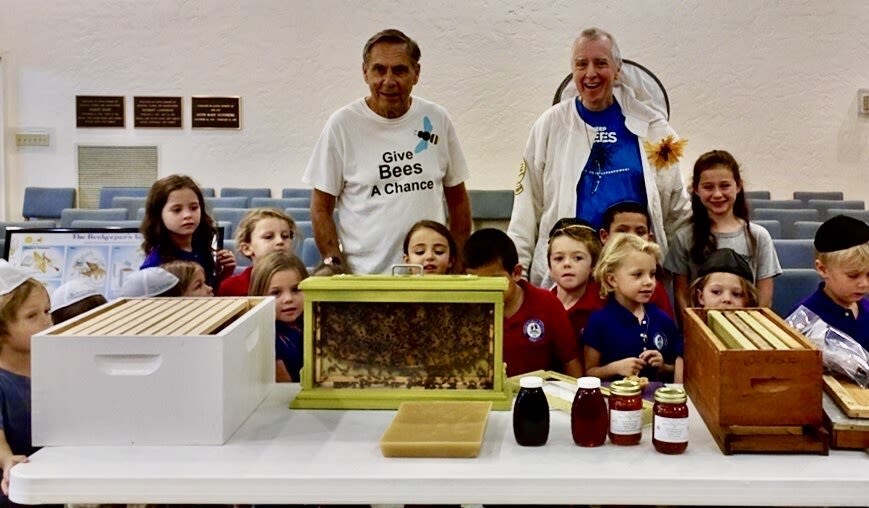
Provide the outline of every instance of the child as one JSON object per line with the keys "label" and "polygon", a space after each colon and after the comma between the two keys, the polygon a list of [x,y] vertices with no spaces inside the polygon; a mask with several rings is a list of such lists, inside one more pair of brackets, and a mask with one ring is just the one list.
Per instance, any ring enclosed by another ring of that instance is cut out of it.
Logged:
{"label": "child", "polygon": [[423,265],[425,274],[447,274],[452,272],[457,256],[457,245],[451,233],[444,225],[432,220],[423,220],[414,224],[405,236],[403,244],[403,259],[405,263]]}
{"label": "child", "polygon": [[49,295],[43,285],[10,265],[4,260],[0,260],[0,465],[3,471],[1,504],[7,504],[10,469],[17,464],[23,462],[37,449],[32,446],[31,433],[30,337],[52,326]]}
{"label": "child", "polygon": [[[569,224],[553,230],[550,235],[548,250],[548,261],[550,276],[555,284],[552,291],[558,298],[567,313],[573,328],[574,336],[577,340],[578,351],[582,351],[582,334],[591,313],[603,307],[604,301],[600,296],[600,287],[591,275],[600,253],[601,245],[597,234],[592,227],[581,224]],[[561,219],[556,224],[567,224],[568,219]]]}
{"label": "child", "polygon": [[326,263],[325,261],[321,261],[319,265],[311,272],[310,276],[319,276],[328,277],[338,275],[350,274],[349,273],[346,268],[346,264],[340,264]]}
{"label": "child", "polygon": [[308,273],[302,261],[295,255],[280,251],[265,255],[254,267],[249,294],[257,296],[274,296],[276,300],[276,341],[275,345],[276,363],[276,382],[298,382],[303,361],[303,341],[302,330],[303,296],[298,286],[301,281],[308,277]]}
{"label": "child", "polygon": [[749,212],[745,197],[739,165],[730,153],[715,149],[700,156],[694,166],[692,182],[692,227],[680,229],[674,237],[664,265],[674,276],[674,289],[677,311],[688,306],[690,302],[689,284],[696,278],[698,268],[713,251],[725,247],[730,248],[748,259],[758,291],[758,305],[766,307],[771,306],[773,294],[773,278],[782,272],[770,235],[765,228],[749,221]]}
{"label": "child", "polygon": [[724,248],[713,252],[700,268],[698,272],[698,278],[690,287],[690,292],[692,299],[692,305],[696,307],[719,308],[740,308],[757,306],[757,290],[752,282],[753,275],[747,260],[742,256],[731,249]]}
{"label": "child", "polygon": [[604,308],[592,314],[584,333],[584,358],[588,375],[606,379],[622,376],[640,375],[654,381],[667,381],[682,382],[681,362],[676,361],[682,354],[682,337],[675,323],[655,305],[649,303],[656,282],[655,271],[660,255],[659,247],[632,234],[616,233],[608,239],[594,272],[596,278],[609,297]]}
{"label": "child", "polygon": [[53,324],[58,324],[106,303],[106,298],[100,293],[98,288],[81,279],[73,279],[63,284],[53,291],[51,295],[51,316]]}
{"label": "child", "polygon": [[208,284],[212,287],[218,287],[220,281],[232,274],[236,265],[235,257],[230,250],[222,249],[214,253],[212,245],[217,233],[213,220],[206,212],[203,195],[197,184],[189,177],[181,175],[172,175],[155,182],[152,186],[146,199],[145,208],[145,216],[140,229],[144,238],[142,248],[146,256],[141,268],[154,267],[176,259],[194,261],[203,266]]}
{"label": "child", "polygon": [[164,270],[178,278],[179,282],[174,287],[159,296],[213,297],[213,288],[207,284],[204,269],[197,263],[190,261],[182,261],[174,261],[161,265]]}
{"label": "child", "polygon": [[869,293],[869,225],[859,219],[840,215],[825,221],[817,230],[814,241],[815,254],[815,269],[823,280],[816,291],[800,303],[819,316],[824,322],[848,335],[869,351],[869,302],[866,297]]}
{"label": "child", "polygon": [[[602,226],[599,232],[601,242],[605,245],[609,237],[615,233],[631,233],[647,241],[654,242],[654,236],[650,226],[651,222],[648,208],[637,202],[629,201],[623,201],[613,205],[605,211],[602,221]],[[650,303],[653,303],[673,319],[674,313],[669,295],[661,278],[664,270],[657,270],[658,276]]]}
{"label": "child", "polygon": [[143,269],[128,276],[125,280],[118,293],[120,297],[127,297],[131,298],[142,297],[151,297],[176,296],[175,289],[179,284],[179,278],[160,267],[149,267]]}
{"label": "child", "polygon": [[556,370],[574,377],[581,377],[583,372],[572,328],[562,305],[551,292],[532,286],[522,279],[522,267],[519,263],[517,251],[511,239],[501,230],[486,228],[474,232],[468,239],[463,251],[463,262],[468,274],[482,276],[499,276],[507,278],[508,286],[504,295],[503,356],[507,366],[507,376],[513,376],[536,370]]}
{"label": "child", "polygon": [[288,215],[280,210],[272,208],[259,208],[250,211],[243,217],[238,226],[235,237],[238,252],[252,260],[252,264],[239,274],[230,277],[222,282],[217,292],[219,296],[247,296],[250,285],[252,270],[258,259],[271,252],[282,251],[289,253],[295,252],[292,241],[296,234],[296,228],[294,220]]}

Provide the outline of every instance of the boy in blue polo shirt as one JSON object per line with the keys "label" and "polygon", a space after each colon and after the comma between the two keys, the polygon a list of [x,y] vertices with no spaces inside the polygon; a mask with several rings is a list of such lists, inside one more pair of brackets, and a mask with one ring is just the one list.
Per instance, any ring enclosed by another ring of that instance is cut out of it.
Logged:
{"label": "boy in blue polo shirt", "polygon": [[869,225],[858,219],[840,215],[825,221],[817,230],[814,241],[816,270],[823,280],[816,291],[800,303],[819,316],[824,322],[848,335],[856,341],[865,349],[869,350],[869,275]]}
{"label": "boy in blue polo shirt", "polygon": [[503,355],[507,368],[507,376],[513,376],[536,370],[555,370],[576,378],[584,375],[572,326],[561,303],[553,293],[531,285],[521,277],[523,269],[513,241],[502,231],[490,227],[474,232],[465,243],[463,250],[463,263],[467,274],[482,276],[506,276],[509,285],[504,295]]}

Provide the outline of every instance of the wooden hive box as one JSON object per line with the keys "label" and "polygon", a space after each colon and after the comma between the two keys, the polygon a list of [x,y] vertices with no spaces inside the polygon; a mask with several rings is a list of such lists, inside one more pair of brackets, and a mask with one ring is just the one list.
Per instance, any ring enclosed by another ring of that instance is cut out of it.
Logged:
{"label": "wooden hive box", "polygon": [[34,445],[164,445],[223,444],[266,396],[274,381],[275,315],[274,298],[144,298],[116,300],[33,336],[31,343],[32,389],[32,428]]}
{"label": "wooden hive box", "polygon": [[291,404],[293,408],[349,409],[396,409],[404,401],[440,400],[491,401],[494,409],[510,409],[511,397],[503,362],[503,292],[508,287],[505,278],[435,275],[401,277],[356,275],[308,278],[299,285],[305,294],[304,363],[301,375],[301,390]]}
{"label": "wooden hive box", "polygon": [[736,350],[731,348],[707,326],[707,309],[689,308],[683,312],[685,343],[685,387],[693,403],[724,453],[751,452],[787,452],[828,453],[829,439],[823,428],[822,393],[822,358],[819,350],[769,309],[761,308],[743,310],[759,313],[779,328],[799,349]]}
{"label": "wooden hive box", "polygon": [[854,449],[864,449],[869,450],[869,388],[863,388],[852,381],[839,374],[823,376],[826,392],[824,396],[824,409],[825,423],[831,434],[833,448]]}

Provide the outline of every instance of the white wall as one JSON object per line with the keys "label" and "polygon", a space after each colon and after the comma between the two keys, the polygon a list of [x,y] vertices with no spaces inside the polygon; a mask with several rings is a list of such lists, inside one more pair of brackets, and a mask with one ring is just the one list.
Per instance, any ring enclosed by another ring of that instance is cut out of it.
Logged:
{"label": "white wall", "polygon": [[[6,216],[19,216],[25,185],[75,186],[75,144],[157,144],[160,148],[160,173],[187,172],[207,186],[298,186],[307,158],[328,114],[367,91],[361,76],[361,48],[366,38],[383,27],[400,27],[422,45],[422,75],[415,93],[439,102],[451,111],[472,170],[471,189],[512,188],[530,123],[550,104],[554,89],[569,70],[569,46],[580,29],[595,24],[616,34],[624,56],[648,66],[664,81],[672,102],[671,124],[689,143],[682,170],[687,175],[698,154],[713,148],[730,149],[743,164],[748,187],[771,189],[775,198],[787,198],[793,190],[844,190],[846,198],[869,200],[869,117],[857,117],[857,88],[869,88],[869,1],[770,0],[601,2],[594,0],[537,1],[499,0],[236,1],[0,0],[0,51],[5,63],[6,145]],[[132,129],[132,95],[182,95],[189,126],[189,95],[242,95],[244,129],[234,132]],[[75,129],[74,95],[78,94],[127,95],[127,129]],[[18,150],[10,140],[16,127],[49,128],[53,139],[50,147]]]}

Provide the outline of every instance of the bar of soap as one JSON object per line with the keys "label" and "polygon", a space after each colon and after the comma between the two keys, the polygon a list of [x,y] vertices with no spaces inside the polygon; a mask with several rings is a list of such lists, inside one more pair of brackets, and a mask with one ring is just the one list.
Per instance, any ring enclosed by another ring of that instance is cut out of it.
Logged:
{"label": "bar of soap", "polygon": [[491,401],[415,401],[401,403],[393,420],[380,440],[381,453],[386,457],[428,457],[469,458],[476,457],[479,453],[488,418],[492,405]]}

